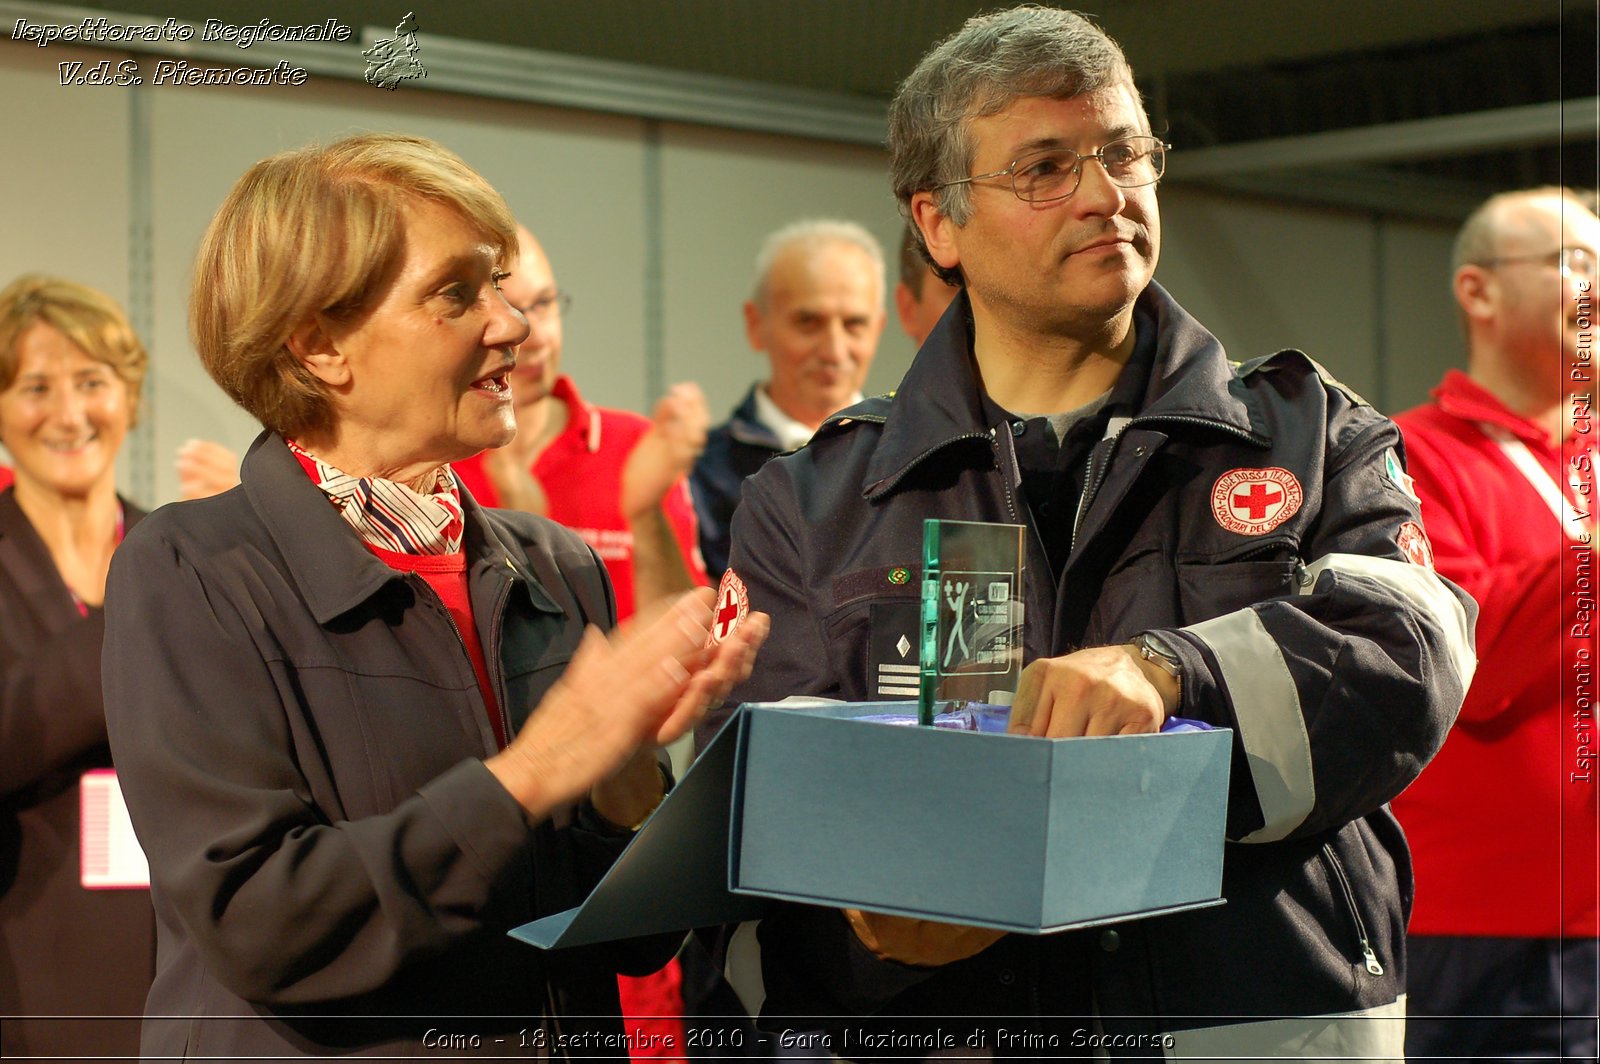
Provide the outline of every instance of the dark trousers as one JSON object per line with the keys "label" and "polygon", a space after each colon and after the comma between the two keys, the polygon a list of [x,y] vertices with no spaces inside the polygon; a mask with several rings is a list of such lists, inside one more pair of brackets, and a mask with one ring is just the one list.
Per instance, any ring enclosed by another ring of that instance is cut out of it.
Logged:
{"label": "dark trousers", "polygon": [[1415,935],[1408,938],[1406,1054],[1409,1061],[1473,1061],[1596,1060],[1600,986],[1596,979],[1600,961],[1600,940]]}

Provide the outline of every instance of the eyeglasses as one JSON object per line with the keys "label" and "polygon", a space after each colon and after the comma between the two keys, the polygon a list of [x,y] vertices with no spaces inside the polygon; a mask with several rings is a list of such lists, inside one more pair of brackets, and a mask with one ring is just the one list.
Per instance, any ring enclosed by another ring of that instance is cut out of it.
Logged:
{"label": "eyeglasses", "polygon": [[525,307],[521,308],[526,316],[543,321],[549,321],[564,314],[570,309],[572,298],[569,293],[560,290],[541,296]]}
{"label": "eyeglasses", "polygon": [[1483,260],[1475,264],[1485,268],[1522,262],[1538,262],[1558,265],[1564,277],[1583,277],[1592,282],[1597,279],[1597,265],[1595,253],[1586,248],[1578,247],[1568,247],[1541,253],[1501,256]]}
{"label": "eyeglasses", "polygon": [[1079,186],[1084,162],[1098,160],[1113,184],[1127,189],[1155,183],[1164,173],[1165,153],[1172,147],[1155,137],[1137,136],[1117,140],[1106,144],[1097,151],[1086,155],[1065,148],[1043,150],[1021,157],[1002,170],[947,182],[934,187],[940,189],[960,184],[1000,177],[1010,177],[1013,193],[1022,201],[1032,203],[1052,202],[1070,197]]}

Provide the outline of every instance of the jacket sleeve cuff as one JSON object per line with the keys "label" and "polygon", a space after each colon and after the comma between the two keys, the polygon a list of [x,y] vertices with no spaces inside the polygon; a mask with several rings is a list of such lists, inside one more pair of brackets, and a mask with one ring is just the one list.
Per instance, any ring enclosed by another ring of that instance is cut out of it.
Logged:
{"label": "jacket sleeve cuff", "polygon": [[480,759],[463,761],[421,787],[418,793],[458,847],[488,883],[497,880],[509,862],[528,845],[530,833],[522,808]]}
{"label": "jacket sleeve cuff", "polygon": [[[589,796],[585,796],[576,808],[575,825],[580,829],[607,837],[632,836],[643,825],[643,821],[636,825],[629,826],[616,824],[600,813]],[[664,750],[657,753],[657,766],[662,785],[662,798],[644,819],[654,814],[671,794],[675,781],[667,760],[668,756]]]}
{"label": "jacket sleeve cuff", "polygon": [[1182,671],[1182,701],[1177,715],[1234,731],[1231,756],[1227,836],[1231,839],[1242,838],[1263,826],[1265,818],[1253,787],[1248,754],[1224,687],[1219,678],[1220,670],[1202,640],[1181,629],[1152,629],[1180,660]]}

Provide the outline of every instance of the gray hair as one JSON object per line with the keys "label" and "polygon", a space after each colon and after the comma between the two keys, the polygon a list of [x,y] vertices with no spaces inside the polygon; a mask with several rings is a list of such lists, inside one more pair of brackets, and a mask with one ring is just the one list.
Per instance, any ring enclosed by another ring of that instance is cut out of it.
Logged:
{"label": "gray hair", "polygon": [[[1117,86],[1127,86],[1141,112],[1143,105],[1123,50],[1095,24],[1077,12],[1026,5],[972,18],[928,52],[900,86],[888,112],[888,142],[892,188],[903,213],[908,215],[912,194],[969,176],[975,150],[967,128],[972,118],[998,113],[1021,96],[1064,99]],[[972,212],[967,184],[939,188],[935,200],[940,211],[958,225],[965,225]],[[961,283],[960,273],[931,263],[936,274],[951,284]],[[919,247],[927,255],[920,233],[913,227]]]}
{"label": "gray hair", "polygon": [[802,246],[812,249],[828,244],[842,243],[859,248],[870,260],[878,285],[878,297],[881,302],[886,290],[885,262],[881,245],[869,231],[859,224],[843,220],[819,218],[797,221],[781,228],[766,236],[757,254],[751,300],[765,311],[769,276],[776,260],[791,247]]}

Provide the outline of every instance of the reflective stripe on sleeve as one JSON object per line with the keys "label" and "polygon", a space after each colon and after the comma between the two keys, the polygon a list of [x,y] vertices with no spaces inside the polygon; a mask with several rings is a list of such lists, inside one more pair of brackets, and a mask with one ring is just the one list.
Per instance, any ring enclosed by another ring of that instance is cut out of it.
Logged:
{"label": "reflective stripe on sleeve", "polygon": [[1310,579],[1304,582],[1301,594],[1311,594],[1321,573],[1328,570],[1368,578],[1405,600],[1413,610],[1436,621],[1443,634],[1449,660],[1456,671],[1463,693],[1470,684],[1476,665],[1472,628],[1463,605],[1433,570],[1404,561],[1335,552],[1324,557],[1307,567]]}
{"label": "reflective stripe on sleeve", "polygon": [[[1253,609],[1245,609],[1183,629],[1211,647],[1227,687],[1264,820],[1263,826],[1240,841],[1269,842],[1284,838],[1304,821],[1315,803],[1315,787],[1309,742],[1297,690],[1279,647]],[[1447,657],[1465,691],[1476,668],[1471,626],[1462,603],[1432,570],[1408,562],[1335,552],[1310,564],[1300,594],[1311,595],[1321,574],[1330,571],[1372,580],[1416,612],[1432,619],[1443,634]]]}
{"label": "reflective stripe on sleeve", "polygon": [[1218,663],[1230,699],[1265,824],[1240,842],[1271,842],[1284,838],[1304,821],[1315,804],[1315,788],[1309,739],[1304,723],[1297,688],[1277,644],[1253,609],[1244,609],[1182,629],[1209,645]]}
{"label": "reflective stripe on sleeve", "polygon": [[1406,1000],[1403,994],[1394,1002],[1367,1009],[1335,1014],[1261,1021],[1171,1032],[1173,1042],[1165,1054],[1167,1060],[1283,1060],[1354,1060],[1403,1064]]}

